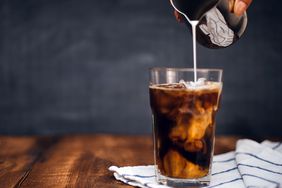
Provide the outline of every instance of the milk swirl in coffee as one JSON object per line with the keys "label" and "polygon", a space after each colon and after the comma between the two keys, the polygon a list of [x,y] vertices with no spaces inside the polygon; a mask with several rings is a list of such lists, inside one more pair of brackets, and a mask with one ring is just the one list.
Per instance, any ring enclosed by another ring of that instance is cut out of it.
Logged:
{"label": "milk swirl in coffee", "polygon": [[153,124],[155,136],[155,158],[158,171],[164,176],[176,178],[200,178],[208,175],[211,162],[211,156],[213,152],[215,124],[215,117],[218,107],[221,90],[221,83],[215,82],[202,81],[196,87],[194,82],[177,83],[171,84],[165,84],[151,85],[149,89],[150,91],[150,102],[153,115]]}

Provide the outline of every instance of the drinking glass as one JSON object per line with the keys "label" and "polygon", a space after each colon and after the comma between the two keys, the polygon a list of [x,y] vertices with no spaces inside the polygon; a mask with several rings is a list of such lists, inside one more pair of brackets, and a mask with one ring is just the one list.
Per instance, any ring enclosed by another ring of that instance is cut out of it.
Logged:
{"label": "drinking glass", "polygon": [[[209,185],[210,181],[212,160],[214,147],[215,131],[215,119],[216,113],[219,107],[219,103],[222,89],[222,70],[218,69],[197,69],[196,75],[193,69],[183,68],[152,68],[150,71],[150,82],[149,86],[150,100],[150,104],[152,112],[153,122],[154,154],[154,160],[157,180],[159,183],[171,186],[204,186]],[[198,81],[195,82],[195,76]]]}

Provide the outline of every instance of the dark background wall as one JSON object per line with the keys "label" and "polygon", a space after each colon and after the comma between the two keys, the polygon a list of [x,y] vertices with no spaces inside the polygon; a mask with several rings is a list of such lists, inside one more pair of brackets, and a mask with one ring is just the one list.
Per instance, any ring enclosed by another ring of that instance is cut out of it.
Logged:
{"label": "dark background wall", "polygon": [[[0,0],[0,134],[50,134],[76,132],[145,133],[151,132],[151,120],[147,85],[148,81],[148,68],[153,66],[186,67],[192,67],[192,44],[191,37],[186,27],[176,23],[168,0],[108,0],[104,1],[92,0]],[[221,50],[211,50],[198,46],[199,67],[206,68],[224,68],[224,88],[221,109],[217,119],[217,134],[243,134],[249,136],[282,135],[282,54],[281,45],[282,39],[281,8],[282,2],[275,0],[262,1],[255,0],[248,12],[249,18],[249,24],[246,32],[242,39],[232,47]]]}

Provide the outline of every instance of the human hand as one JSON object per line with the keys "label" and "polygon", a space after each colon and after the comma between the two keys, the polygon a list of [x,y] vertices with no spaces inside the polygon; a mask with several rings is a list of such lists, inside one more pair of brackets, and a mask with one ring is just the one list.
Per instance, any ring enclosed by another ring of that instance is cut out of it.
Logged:
{"label": "human hand", "polygon": [[233,12],[238,16],[244,15],[243,14],[247,9],[248,8],[252,1],[253,0],[228,0],[234,5],[231,7],[234,7],[230,10]]}

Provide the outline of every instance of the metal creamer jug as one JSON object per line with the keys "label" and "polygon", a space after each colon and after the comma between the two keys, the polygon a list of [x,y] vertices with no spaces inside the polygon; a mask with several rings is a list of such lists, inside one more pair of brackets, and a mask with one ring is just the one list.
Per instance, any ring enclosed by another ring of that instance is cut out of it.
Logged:
{"label": "metal creamer jug", "polygon": [[196,28],[197,34],[197,42],[206,47],[215,49],[228,47],[236,42],[243,34],[246,28],[247,24],[247,16],[246,11],[242,16],[238,16],[233,13],[234,8],[235,0],[170,0],[174,8],[185,15],[186,19],[184,19],[186,24],[190,29],[190,22],[195,20],[199,21]]}

